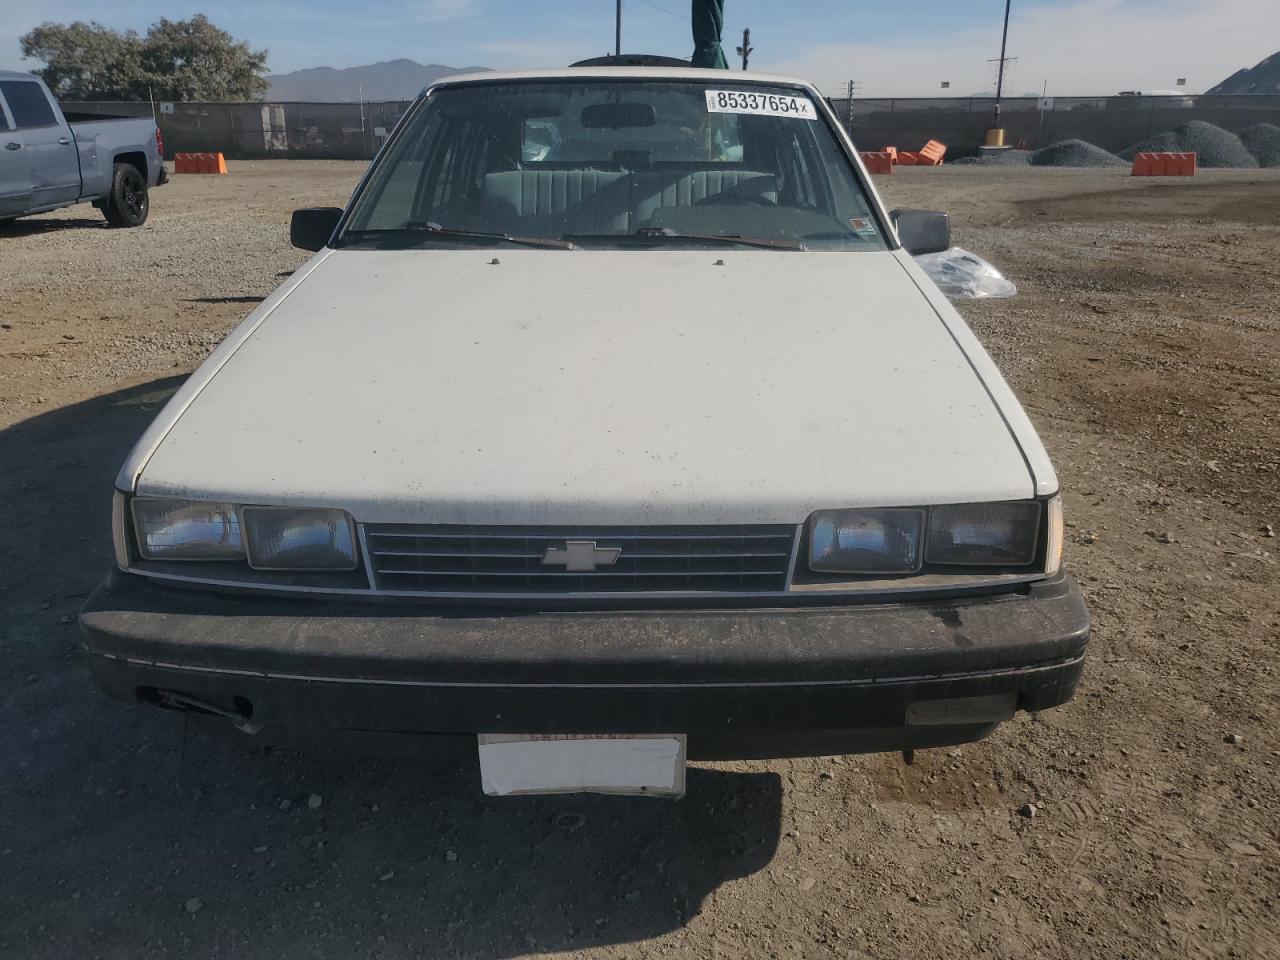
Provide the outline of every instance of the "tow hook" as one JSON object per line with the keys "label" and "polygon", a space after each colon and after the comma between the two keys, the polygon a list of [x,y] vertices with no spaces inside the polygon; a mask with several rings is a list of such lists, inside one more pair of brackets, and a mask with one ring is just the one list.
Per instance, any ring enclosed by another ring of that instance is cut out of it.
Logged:
{"label": "tow hook", "polygon": [[158,698],[161,705],[180,710],[192,710],[224,718],[230,721],[236,729],[250,735],[255,735],[261,731],[263,725],[254,722],[248,717],[207,702],[196,699],[185,694],[164,690],[157,690]]}

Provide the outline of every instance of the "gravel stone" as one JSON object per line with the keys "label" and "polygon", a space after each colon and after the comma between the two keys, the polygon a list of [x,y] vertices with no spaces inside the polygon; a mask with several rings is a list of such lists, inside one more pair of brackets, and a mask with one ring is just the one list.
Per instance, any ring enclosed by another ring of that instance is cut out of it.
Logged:
{"label": "gravel stone", "polygon": [[1027,158],[1027,162],[1034,166],[1068,167],[1073,168],[1096,167],[1123,167],[1128,165],[1127,161],[1099,147],[1078,139],[1067,139],[1053,144],[1033,153]]}
{"label": "gravel stone", "polygon": [[1259,166],[1259,162],[1244,144],[1240,137],[1212,124],[1201,121],[1192,121],[1171,131],[1160,134],[1121,153],[1121,157],[1130,161],[1137,152],[1196,152],[1198,166],[1206,168],[1251,168]]}
{"label": "gravel stone", "polygon": [[1241,141],[1261,167],[1280,167],[1280,126],[1265,123],[1261,123],[1243,130],[1239,135]]}
{"label": "gravel stone", "polygon": [[962,165],[1002,166],[1021,166],[1026,164],[1031,155],[1031,151],[1010,149],[999,153],[982,156],[974,156],[959,158],[951,163]]}

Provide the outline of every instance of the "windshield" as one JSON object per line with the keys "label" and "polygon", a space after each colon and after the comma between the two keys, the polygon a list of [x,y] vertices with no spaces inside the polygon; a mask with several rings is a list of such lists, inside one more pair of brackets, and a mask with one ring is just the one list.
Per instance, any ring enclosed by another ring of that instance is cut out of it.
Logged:
{"label": "windshield", "polygon": [[357,197],[338,245],[491,245],[568,240],[576,246],[613,248],[657,245],[747,244],[792,250],[885,250],[887,245],[869,199],[818,106],[804,89],[735,82],[727,73],[707,81],[578,80],[471,84],[437,89],[415,109]]}

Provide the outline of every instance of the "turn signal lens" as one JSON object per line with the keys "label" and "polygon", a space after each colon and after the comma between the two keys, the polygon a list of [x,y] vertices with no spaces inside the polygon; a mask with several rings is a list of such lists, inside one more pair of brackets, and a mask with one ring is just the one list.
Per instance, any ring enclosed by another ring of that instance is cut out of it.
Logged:
{"label": "turn signal lens", "polygon": [[1064,519],[1061,495],[1056,495],[1048,503],[1048,529],[1045,573],[1050,576],[1057,574],[1061,570],[1064,540]]}

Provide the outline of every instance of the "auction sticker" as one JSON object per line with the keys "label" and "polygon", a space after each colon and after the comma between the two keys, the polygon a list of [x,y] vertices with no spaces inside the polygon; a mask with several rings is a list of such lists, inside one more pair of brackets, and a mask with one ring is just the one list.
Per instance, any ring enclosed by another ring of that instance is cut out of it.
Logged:
{"label": "auction sticker", "polygon": [[812,121],[818,119],[814,103],[807,97],[760,93],[756,92],[719,90],[705,90],[708,111],[714,113],[729,113],[801,118]]}

